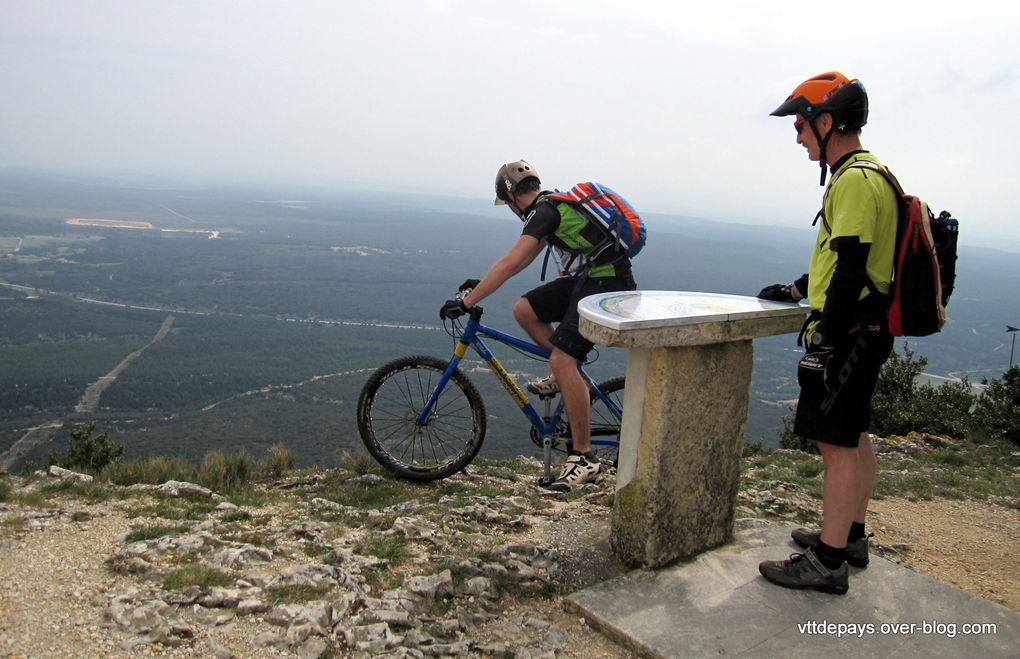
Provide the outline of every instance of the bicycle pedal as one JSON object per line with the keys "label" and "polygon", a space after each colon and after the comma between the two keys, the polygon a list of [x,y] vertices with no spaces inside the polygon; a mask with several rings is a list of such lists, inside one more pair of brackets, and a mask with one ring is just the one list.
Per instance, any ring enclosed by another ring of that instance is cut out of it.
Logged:
{"label": "bicycle pedal", "polygon": [[540,487],[548,489],[549,485],[550,485],[556,480],[551,476],[543,476],[538,479],[538,484]]}

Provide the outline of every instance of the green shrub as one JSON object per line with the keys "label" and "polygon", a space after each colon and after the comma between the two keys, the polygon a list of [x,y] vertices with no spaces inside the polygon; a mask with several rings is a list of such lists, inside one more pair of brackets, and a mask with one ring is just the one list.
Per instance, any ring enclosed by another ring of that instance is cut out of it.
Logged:
{"label": "green shrub", "polygon": [[192,478],[194,468],[183,458],[175,458],[156,456],[129,462],[118,462],[107,466],[100,474],[100,478],[115,484],[125,486],[141,483],[148,484],[160,484],[170,480],[186,481]]}
{"label": "green shrub", "polygon": [[203,458],[202,462],[198,465],[195,476],[197,483],[218,492],[234,492],[249,484],[252,473],[252,464],[249,455],[243,449],[235,453],[227,453],[220,451],[209,451]]}
{"label": "green shrub", "polygon": [[871,431],[881,436],[904,435],[912,431],[951,436],[960,439],[965,437],[975,423],[969,412],[976,402],[968,381],[946,383],[938,387],[917,384],[917,378],[927,364],[927,359],[922,356],[916,358],[909,345],[904,344],[902,357],[894,351],[882,369],[872,403],[872,418]]}
{"label": "green shrub", "polygon": [[389,480],[373,483],[352,483],[346,482],[324,491],[320,496],[326,499],[348,507],[360,509],[379,509],[387,507],[406,501],[420,498],[422,493],[422,486],[404,481]]}
{"label": "green shrub", "polygon": [[259,476],[271,478],[278,478],[294,470],[296,462],[295,457],[291,450],[281,443],[277,443],[272,446],[264,457],[259,462],[256,470]]}
{"label": "green shrub", "polygon": [[187,531],[189,527],[181,526],[152,525],[135,528],[127,534],[124,540],[126,544],[144,540],[149,540],[174,535],[181,535]]}
{"label": "green shrub", "polygon": [[0,503],[5,502],[12,496],[13,488],[9,482],[5,478],[0,477]]}
{"label": "green shrub", "polygon": [[168,590],[184,589],[190,586],[198,586],[202,588],[219,587],[226,587],[232,585],[234,580],[230,575],[218,569],[202,565],[194,564],[181,567],[168,574],[163,582],[163,587]]}
{"label": "green shrub", "polygon": [[405,538],[398,536],[384,536],[372,533],[353,547],[354,552],[361,555],[377,557],[396,563],[406,559],[410,556]]}
{"label": "green shrub", "polygon": [[1020,445],[1020,364],[1011,368],[999,379],[990,381],[982,380],[987,389],[977,401],[975,415],[979,425],[992,437],[1009,441],[1016,445]]}
{"label": "green shrub", "polygon": [[367,451],[361,450],[353,454],[348,451],[343,451],[340,462],[343,469],[362,475],[370,473],[379,474],[387,473],[383,467],[379,463],[375,461]]}
{"label": "green shrub", "polygon": [[92,474],[97,474],[105,467],[120,461],[123,454],[124,447],[110,440],[110,427],[100,435],[94,435],[96,424],[95,421],[75,427],[69,434],[68,452],[64,454],[54,451],[49,454],[49,464],[77,471],[82,471]]}
{"label": "green shrub", "polygon": [[794,417],[795,412],[791,410],[791,413],[782,418],[783,427],[780,432],[780,440],[779,444],[780,448],[800,451],[814,454],[818,453],[817,443],[813,440],[796,435],[793,431]]}

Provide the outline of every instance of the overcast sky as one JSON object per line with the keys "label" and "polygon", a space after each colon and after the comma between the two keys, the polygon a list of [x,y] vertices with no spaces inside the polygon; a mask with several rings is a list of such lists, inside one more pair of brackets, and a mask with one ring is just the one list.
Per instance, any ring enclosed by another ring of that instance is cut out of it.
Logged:
{"label": "overcast sky", "polygon": [[503,2],[456,0],[216,1],[0,0],[0,168],[53,169],[107,175],[153,175],[195,182],[272,183],[438,192],[488,200],[497,166],[510,159],[529,158],[548,185],[563,188],[579,180],[598,179],[622,192],[641,210],[798,226],[810,224],[821,197],[817,167],[796,143],[791,119],[768,116],[801,80],[834,68],[861,79],[870,93],[871,116],[862,141],[895,171],[906,188],[959,216],[969,239],[1020,248],[1019,214],[1013,201],[1020,130],[1020,3],[907,1],[821,3],[558,0]]}

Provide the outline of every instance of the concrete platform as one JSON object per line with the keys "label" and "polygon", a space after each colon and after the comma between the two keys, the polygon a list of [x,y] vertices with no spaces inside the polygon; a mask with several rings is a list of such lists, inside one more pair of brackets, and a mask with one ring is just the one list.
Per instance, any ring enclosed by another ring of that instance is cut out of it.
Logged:
{"label": "concrete platform", "polygon": [[[705,553],[690,562],[655,571],[637,570],[578,592],[567,598],[568,604],[611,638],[645,656],[654,657],[923,657],[927,659],[969,657],[1020,657],[1020,614],[874,555],[867,569],[851,569],[849,593],[842,596],[780,588],[764,580],[757,571],[759,561],[779,559],[798,550],[788,535],[793,526],[768,525],[737,531],[734,542]],[[985,624],[983,633],[964,633],[964,624]]]}

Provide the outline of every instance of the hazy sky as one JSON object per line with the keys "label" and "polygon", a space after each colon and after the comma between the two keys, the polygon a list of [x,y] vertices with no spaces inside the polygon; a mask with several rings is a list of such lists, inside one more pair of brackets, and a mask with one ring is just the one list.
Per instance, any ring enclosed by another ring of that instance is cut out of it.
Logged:
{"label": "hazy sky", "polygon": [[553,187],[593,178],[610,184],[643,210],[802,226],[810,223],[819,202],[818,170],[796,143],[791,120],[767,116],[800,81],[835,68],[863,80],[871,97],[871,117],[862,141],[895,171],[906,188],[955,213],[973,240],[1020,246],[1019,217],[1012,196],[1020,134],[1020,5],[1003,2],[902,1],[821,3],[558,0],[507,2],[454,0],[216,1],[0,0],[0,167],[166,176],[198,182],[274,183],[440,192],[488,200],[499,164],[527,157]]}

